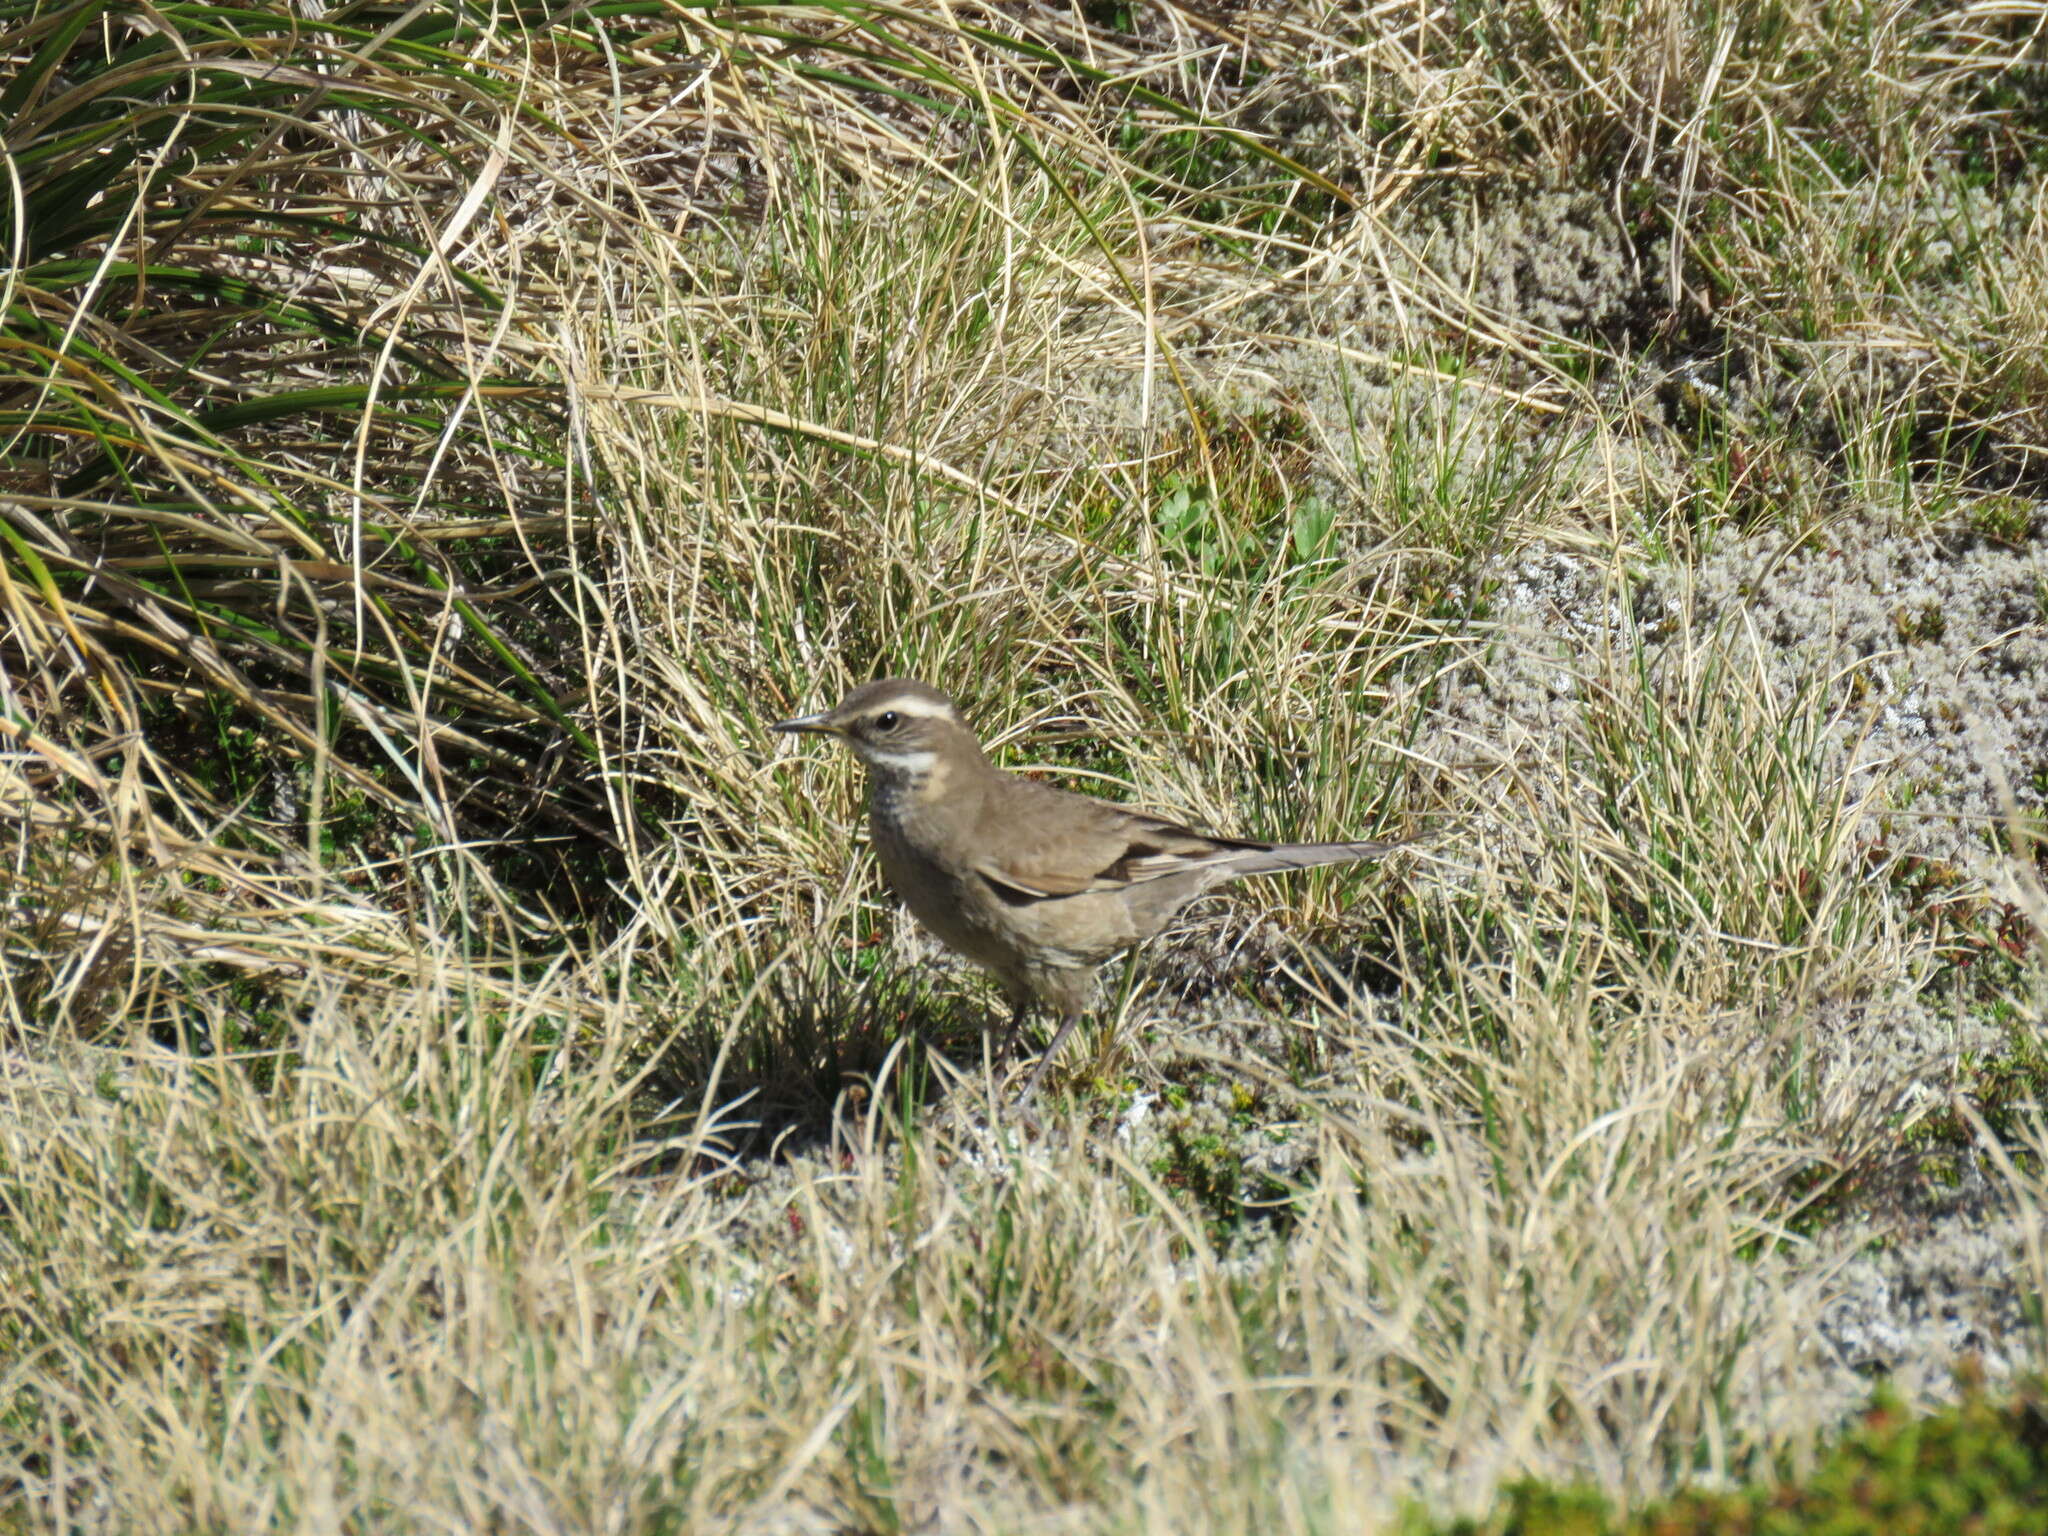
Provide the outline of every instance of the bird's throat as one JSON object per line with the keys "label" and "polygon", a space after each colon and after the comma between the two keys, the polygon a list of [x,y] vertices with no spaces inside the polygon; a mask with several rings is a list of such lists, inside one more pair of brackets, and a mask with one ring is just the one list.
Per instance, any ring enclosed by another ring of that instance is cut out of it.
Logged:
{"label": "bird's throat", "polygon": [[937,754],[929,751],[914,751],[885,757],[878,755],[870,760],[873,783],[872,791],[875,811],[878,816],[899,817],[944,791],[948,776],[947,770]]}

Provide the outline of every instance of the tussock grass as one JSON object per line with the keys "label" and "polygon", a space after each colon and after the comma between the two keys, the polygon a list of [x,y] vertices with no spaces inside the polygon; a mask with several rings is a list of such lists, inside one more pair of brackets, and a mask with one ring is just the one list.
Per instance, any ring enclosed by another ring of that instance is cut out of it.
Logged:
{"label": "tussock grass", "polygon": [[[1488,1469],[1541,1469],[1640,1490],[1661,1485],[1673,1446],[1728,1436],[1716,1458],[1742,1455],[1733,1400],[1768,1390],[1770,1360],[1810,1306],[1813,1278],[1760,1273],[1748,1251],[1778,1233],[1769,1209],[1811,1149],[1741,1104],[1762,1101],[1757,1066],[1653,1017],[1616,1031],[1599,997],[1524,960],[1478,989],[1448,983],[1418,1035],[1350,1016],[1325,1021],[1333,1077],[1289,1097],[1320,1151],[1284,1242],[1236,1256],[1213,1246],[1180,1199],[1119,1144],[1076,1123],[1028,1150],[965,1122],[900,1120],[887,1091],[844,1128],[841,1145],[772,1169],[719,1160],[717,1126],[646,1116],[629,1067],[636,1022],[614,1007],[574,1066],[548,1024],[559,981],[502,1012],[421,1001],[363,1015],[339,997],[308,992],[295,1016],[296,1060],[77,1046],[20,1063],[7,1076],[10,1398],[28,1507],[133,1529],[199,1523],[601,1519],[624,1528],[718,1515],[817,1524],[1010,1523],[1031,1511],[1184,1529],[1385,1513],[1399,1493],[1484,1488]],[[86,1467],[58,1451],[55,1435],[121,1450]],[[1201,1475],[1221,1455],[1243,1476]]]}
{"label": "tussock grass", "polygon": [[[1953,1220],[1994,1250],[2043,1198],[2028,1107],[2039,996],[2032,699],[2039,592],[1997,590],[2040,527],[2042,53],[2035,12],[1783,8],[1754,28],[1693,6],[1460,10],[874,7],[334,12],[0,4],[11,260],[0,293],[0,803],[10,810],[0,1048],[0,1523],[35,1529],[1353,1530],[1486,1505],[1515,1476],[1587,1481],[1632,1504],[1692,1478],[1798,1465],[1862,1395],[1833,1306],[1863,1246],[1908,1242],[1883,1192],[1934,1200],[1921,1160],[1956,1172]],[[1005,1118],[980,1056],[986,985],[933,959],[872,879],[848,762],[770,744],[760,726],[888,671],[951,688],[1004,762],[1248,836],[1410,836],[1383,869],[1257,886],[1202,905],[1112,999],[1120,1027],[1061,1064],[1042,1128]],[[1749,621],[1737,596],[1812,558],[1861,581],[1895,539],[1917,560],[1875,643]],[[2008,676],[1997,746],[1924,661]]]}

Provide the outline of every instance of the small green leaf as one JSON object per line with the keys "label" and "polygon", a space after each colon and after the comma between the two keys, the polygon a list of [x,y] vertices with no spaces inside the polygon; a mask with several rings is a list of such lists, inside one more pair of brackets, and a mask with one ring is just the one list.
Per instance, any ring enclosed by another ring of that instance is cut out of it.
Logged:
{"label": "small green leaf", "polygon": [[1334,540],[1335,526],[1335,509],[1318,497],[1310,496],[1304,498],[1294,506],[1292,521],[1292,540],[1295,557],[1298,563],[1307,563],[1326,557]]}

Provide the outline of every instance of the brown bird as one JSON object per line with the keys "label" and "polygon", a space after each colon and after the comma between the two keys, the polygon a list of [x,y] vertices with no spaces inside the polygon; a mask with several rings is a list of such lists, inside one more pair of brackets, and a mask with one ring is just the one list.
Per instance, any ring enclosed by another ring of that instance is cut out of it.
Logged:
{"label": "brown bird", "polygon": [[992,971],[1013,1006],[1006,1046],[1034,1004],[1060,1017],[1058,1029],[1024,1089],[1030,1096],[1089,1003],[1098,969],[1107,959],[1156,935],[1182,907],[1216,886],[1244,876],[1374,858],[1396,845],[1384,842],[1270,843],[1211,836],[1164,819],[1013,776],[992,765],[950,697],[911,678],[887,678],[860,686],[830,710],[775,723],[775,731],[823,733],[841,738],[870,770],[872,840],[887,882],[924,927],[949,947]]}

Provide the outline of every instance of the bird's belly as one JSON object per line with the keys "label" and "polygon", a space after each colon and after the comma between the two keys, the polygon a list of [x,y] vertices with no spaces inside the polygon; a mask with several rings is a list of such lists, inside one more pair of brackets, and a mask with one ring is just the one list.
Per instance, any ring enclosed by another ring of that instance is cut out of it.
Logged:
{"label": "bird's belly", "polygon": [[991,892],[989,900],[1005,905],[1008,921],[1038,963],[1049,966],[1093,968],[1148,936],[1135,928],[1121,892],[1091,892],[1071,896],[1037,899],[1010,905]]}
{"label": "bird's belly", "polygon": [[878,823],[874,827],[874,846],[887,884],[925,929],[948,947],[984,965],[1007,973],[1015,969],[1017,956],[976,896],[975,885],[951,874],[912,846],[894,829]]}
{"label": "bird's belly", "polygon": [[1145,936],[1135,931],[1118,894],[1088,893],[1071,897],[1012,902],[975,874],[953,874],[907,842],[897,829],[875,825],[873,843],[887,883],[921,925],[947,946],[1010,980],[1043,990],[1027,976],[1049,970],[1090,969]]}

